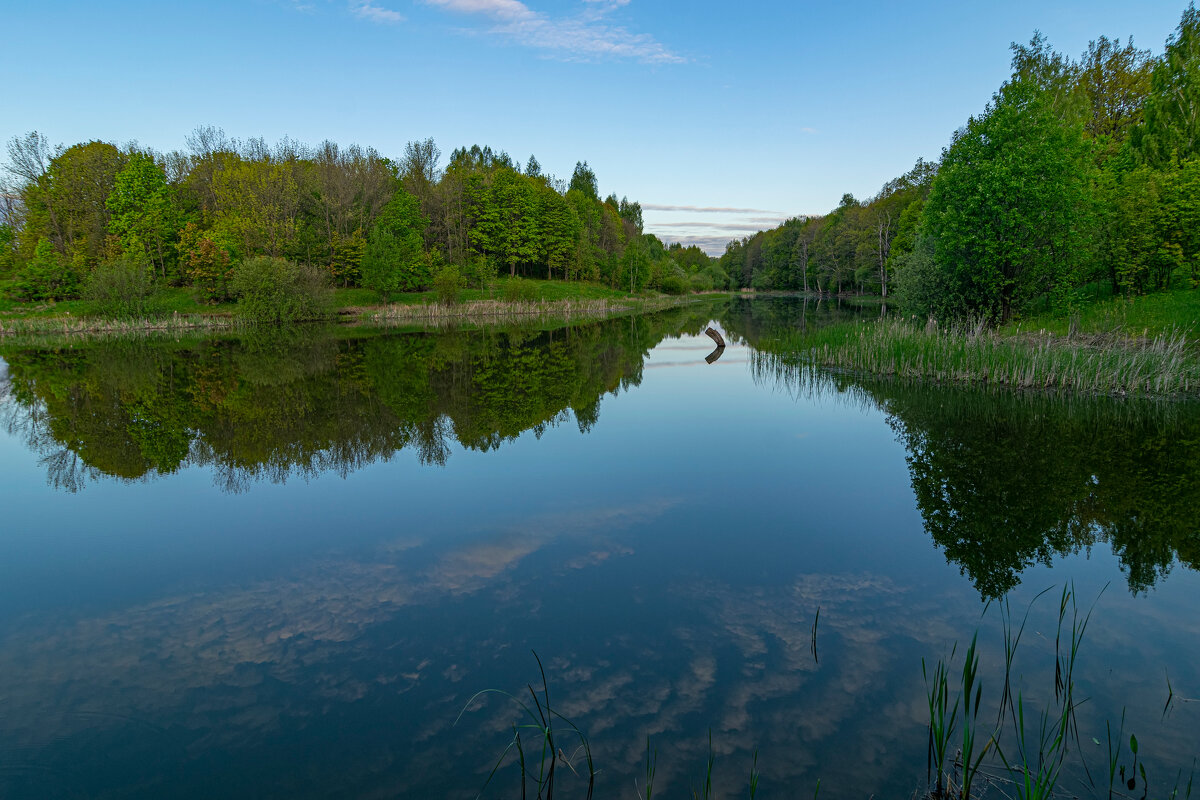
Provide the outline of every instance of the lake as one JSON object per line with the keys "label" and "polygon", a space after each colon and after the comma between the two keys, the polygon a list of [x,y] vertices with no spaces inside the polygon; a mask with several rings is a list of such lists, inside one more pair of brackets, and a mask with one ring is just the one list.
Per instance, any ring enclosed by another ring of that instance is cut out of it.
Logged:
{"label": "lake", "polygon": [[[1085,625],[1074,669],[1075,707],[1060,785],[1071,796],[1108,796],[1110,745],[1136,796],[1165,796],[1190,779],[1200,737],[1200,408],[1192,404],[994,394],[874,381],[798,368],[770,352],[774,334],[880,312],[790,298],[708,300],[653,314],[538,329],[420,332],[323,328],[202,338],[0,345],[0,798],[476,797],[520,797],[515,748],[487,782],[536,693],[556,710],[558,795],[584,798],[588,765],[569,724],[587,735],[598,797],[644,797],[649,744],[655,798],[689,798],[710,771],[716,797],[746,796],[755,769],[760,797],[822,797],[909,797],[926,788],[929,711],[923,671],[948,658],[952,702],[967,646],[977,632],[984,740],[1003,709],[1005,621],[1022,635],[1009,674],[1033,746],[1041,711],[1056,714],[1056,671],[1072,626]],[[518,728],[529,764],[540,758],[537,730]],[[1004,764],[989,754],[983,766],[998,795]],[[1011,761],[1021,745],[1009,726],[999,745]],[[722,330],[729,346],[715,353],[707,325]]]}

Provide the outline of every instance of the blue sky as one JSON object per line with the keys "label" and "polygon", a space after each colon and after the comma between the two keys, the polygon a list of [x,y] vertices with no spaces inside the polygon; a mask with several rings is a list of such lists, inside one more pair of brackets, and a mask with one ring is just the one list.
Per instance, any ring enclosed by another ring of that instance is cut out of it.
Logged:
{"label": "blue sky", "polygon": [[665,238],[699,242],[719,253],[723,242],[798,214],[826,212],[846,191],[865,198],[920,157],[936,158],[956,128],[981,109],[1008,74],[1009,44],[1041,30],[1056,48],[1076,56],[1099,35],[1126,37],[1157,53],[1178,22],[1185,3],[1173,2],[875,2],[663,2],[659,0],[243,0],[239,2],[3,2],[6,54],[0,72],[0,136],[5,140],[35,129],[64,145],[95,138],[122,143],[133,139],[159,150],[183,149],[186,134],[202,123],[222,127],[230,136],[357,142],[397,156],[407,141],[433,136],[446,156],[456,145],[488,144],[524,162],[533,152],[547,171],[568,178],[576,160],[590,161],[602,190],[642,201],[648,229]]}

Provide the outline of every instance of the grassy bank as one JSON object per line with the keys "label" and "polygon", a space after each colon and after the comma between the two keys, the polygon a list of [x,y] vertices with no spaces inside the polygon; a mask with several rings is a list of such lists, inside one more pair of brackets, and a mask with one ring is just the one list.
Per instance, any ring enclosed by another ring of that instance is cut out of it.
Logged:
{"label": "grassy bank", "polygon": [[1191,340],[1200,336],[1200,290],[1184,289],[1131,297],[1108,297],[1082,306],[1071,312],[1046,313],[1028,316],[1003,328],[1002,333],[1019,336],[1022,332],[1041,331],[1065,336],[1074,333],[1087,333],[1146,338],[1174,331],[1181,332]]}
{"label": "grassy bank", "polygon": [[[522,280],[522,299],[503,299],[501,289],[464,289],[455,303],[440,302],[433,291],[389,295],[385,303],[376,292],[356,288],[334,290],[329,311],[333,319],[369,326],[411,326],[486,325],[533,321],[565,321],[602,318],[625,313],[651,311],[689,301],[690,296],[634,295],[594,284],[554,281]],[[153,299],[154,313],[143,318],[113,318],[102,315],[94,304],[81,299],[54,303],[18,303],[9,299],[0,300],[0,336],[113,335],[235,329],[240,326],[236,303],[206,304],[197,301],[191,288],[172,288],[157,292]]]}
{"label": "grassy bank", "polygon": [[1012,330],[993,331],[982,328],[922,326],[903,320],[836,324],[807,335],[799,333],[778,341],[769,349],[791,363],[845,370],[857,374],[965,385],[1106,395],[1194,396],[1200,392],[1200,361],[1195,347],[1181,330],[1172,327],[1154,335],[1134,337],[1120,332],[1068,336],[1040,330],[1035,333]]}

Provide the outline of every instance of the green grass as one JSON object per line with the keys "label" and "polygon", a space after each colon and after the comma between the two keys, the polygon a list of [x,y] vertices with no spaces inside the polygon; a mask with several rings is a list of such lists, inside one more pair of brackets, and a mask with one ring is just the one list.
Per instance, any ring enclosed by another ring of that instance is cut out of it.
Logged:
{"label": "green grass", "polygon": [[1082,306],[1073,313],[1061,312],[1036,314],[1013,322],[1003,328],[1001,332],[1012,335],[1042,330],[1061,335],[1072,333],[1072,322],[1075,322],[1075,333],[1120,334],[1130,337],[1152,337],[1174,330],[1180,331],[1194,341],[1200,334],[1200,290],[1183,289],[1127,298],[1112,297]]}
{"label": "green grass", "polygon": [[[335,289],[331,309],[337,322],[355,324],[365,330],[375,328],[423,330],[431,327],[558,326],[583,320],[650,312],[700,299],[694,296],[634,295],[594,284],[528,280],[532,300],[504,301],[500,287],[488,291],[464,290],[458,303],[449,305],[437,303],[434,291],[396,294],[392,303],[383,304],[375,291],[358,288]],[[241,327],[235,318],[236,303],[210,304],[198,302],[191,287],[173,287],[162,290],[156,295],[154,316],[146,319],[106,319],[97,314],[93,304],[82,300],[23,304],[0,295],[0,336],[47,340],[62,336],[106,338],[166,334],[177,337],[191,331],[212,335]]]}
{"label": "green grass", "polygon": [[[79,334],[156,328],[162,325],[154,320],[96,321],[96,307],[86,300],[26,303],[11,299],[6,292],[15,282],[9,277],[0,279],[0,332],[42,334],[61,332]],[[523,279],[528,285],[530,300],[520,304],[561,305],[579,303],[591,308],[570,308],[566,317],[588,316],[602,305],[607,304],[601,315],[632,309],[650,310],[662,299],[657,295],[635,295],[592,283]],[[382,321],[392,325],[407,315],[388,310],[408,306],[434,307],[437,299],[434,291],[391,294],[385,304],[376,291],[362,288],[336,288],[333,293],[332,311],[344,315],[354,313],[364,322]],[[235,303],[210,304],[198,301],[192,287],[170,287],[160,290],[155,296],[156,318],[171,318],[178,328],[185,318],[191,327],[210,328],[221,327],[237,308]],[[502,304],[502,291],[498,283],[487,290],[465,289],[460,296],[462,312],[413,312],[419,317],[442,321],[453,319],[469,322],[471,304],[485,302]],[[490,322],[491,313],[477,313],[480,322]],[[518,316],[529,316],[524,310]]]}
{"label": "green grass", "polygon": [[899,319],[833,325],[808,334],[796,333],[772,344],[765,358],[781,360],[781,365],[833,368],[863,375],[954,384],[1085,394],[1158,396],[1196,396],[1200,391],[1200,357],[1181,331],[1164,332],[1149,338],[1132,338],[1118,334],[1067,337],[1044,333],[1001,334],[983,329],[922,327]]}

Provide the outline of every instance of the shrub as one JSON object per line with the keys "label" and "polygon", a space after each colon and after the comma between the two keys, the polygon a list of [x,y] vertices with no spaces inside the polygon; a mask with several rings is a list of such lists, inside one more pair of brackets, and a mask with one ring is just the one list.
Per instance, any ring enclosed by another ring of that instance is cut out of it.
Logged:
{"label": "shrub", "polygon": [[232,269],[231,287],[238,300],[236,312],[242,318],[252,322],[265,323],[289,322],[315,319],[328,315],[332,299],[332,291],[329,285],[327,273],[312,265],[295,263],[284,259],[263,256],[248,259]]}
{"label": "shrub", "polygon": [[95,312],[102,316],[112,318],[144,318],[154,315],[157,311],[154,299],[154,286],[148,263],[134,256],[127,256],[102,263],[85,279],[81,293],[83,298],[91,302]]}
{"label": "shrub", "polygon": [[78,271],[54,250],[53,246],[45,239],[41,239],[36,246],[34,256],[18,274],[12,293],[16,299],[28,301],[49,300],[60,300],[78,297],[80,280]]}
{"label": "shrub", "polygon": [[538,299],[538,291],[536,285],[532,282],[519,277],[512,277],[501,282],[501,294],[503,299],[510,302],[519,301],[532,301]]}
{"label": "shrub", "polygon": [[687,278],[673,273],[663,276],[661,283],[661,291],[666,294],[671,295],[681,295],[690,292],[690,287]]}
{"label": "shrub", "polygon": [[433,286],[438,300],[443,303],[452,304],[459,302],[461,291],[465,288],[466,282],[456,266],[447,265],[438,270],[433,279]]}

